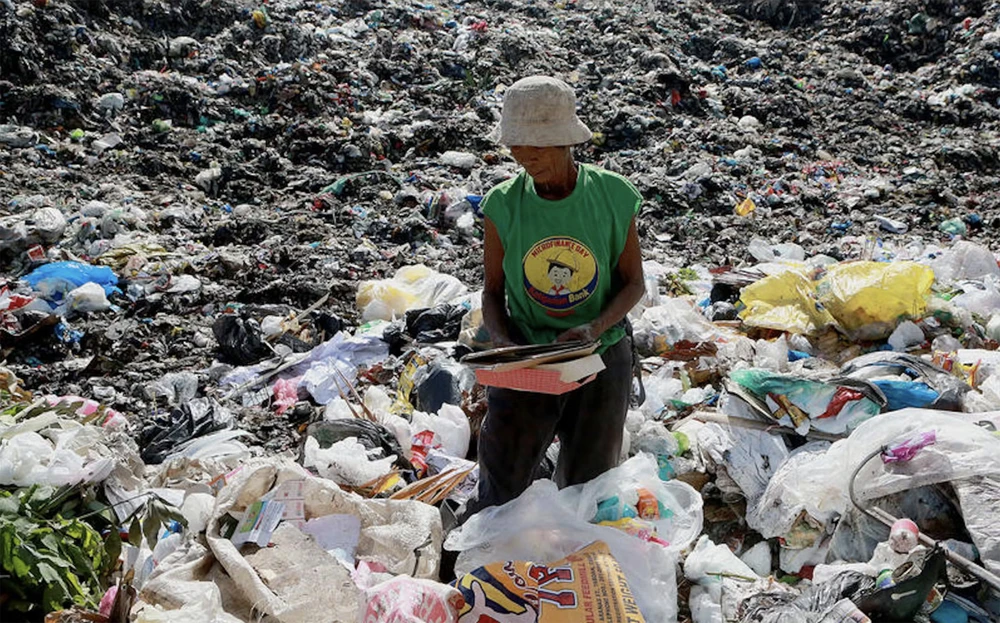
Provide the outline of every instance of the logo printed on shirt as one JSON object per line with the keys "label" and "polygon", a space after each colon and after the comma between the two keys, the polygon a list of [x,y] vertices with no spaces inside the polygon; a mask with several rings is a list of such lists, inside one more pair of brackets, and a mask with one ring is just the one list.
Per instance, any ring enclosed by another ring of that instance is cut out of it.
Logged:
{"label": "logo printed on shirt", "polygon": [[587,246],[574,238],[557,236],[543,239],[535,244],[525,255],[522,261],[525,291],[534,301],[546,309],[548,314],[554,316],[570,315],[572,309],[583,303],[593,295],[599,282],[599,269],[593,254]]}

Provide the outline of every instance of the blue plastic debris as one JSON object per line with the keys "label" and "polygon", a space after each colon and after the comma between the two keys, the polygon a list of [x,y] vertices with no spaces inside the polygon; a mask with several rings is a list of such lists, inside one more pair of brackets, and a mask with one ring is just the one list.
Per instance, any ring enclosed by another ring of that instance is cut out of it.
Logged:
{"label": "blue plastic debris", "polygon": [[110,268],[101,266],[93,266],[80,262],[64,261],[43,265],[25,276],[24,279],[44,300],[59,303],[67,293],[87,283],[93,282],[102,286],[107,296],[120,291],[117,287],[118,278]]}

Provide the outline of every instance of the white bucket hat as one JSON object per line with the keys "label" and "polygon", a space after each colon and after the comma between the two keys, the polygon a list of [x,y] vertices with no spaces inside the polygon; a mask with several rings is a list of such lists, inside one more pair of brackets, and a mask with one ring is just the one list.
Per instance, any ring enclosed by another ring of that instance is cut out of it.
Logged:
{"label": "white bucket hat", "polygon": [[590,140],[592,136],[590,129],[576,115],[576,97],[571,87],[563,81],[548,76],[530,76],[517,81],[507,89],[504,99],[501,120],[488,137],[492,140],[508,146],[526,146],[543,147],[576,145]]}

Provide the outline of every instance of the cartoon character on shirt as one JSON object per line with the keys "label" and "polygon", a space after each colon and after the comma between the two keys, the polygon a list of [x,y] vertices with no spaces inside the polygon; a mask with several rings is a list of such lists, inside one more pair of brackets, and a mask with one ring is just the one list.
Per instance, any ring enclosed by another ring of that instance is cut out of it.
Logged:
{"label": "cartoon character on shirt", "polygon": [[591,249],[579,240],[562,236],[544,238],[533,245],[522,259],[525,291],[532,300],[545,309],[546,314],[555,317],[571,316],[574,309],[588,300],[597,289],[601,277],[598,264]]}
{"label": "cartoon character on shirt", "polygon": [[578,269],[578,264],[576,258],[572,254],[561,251],[548,259],[548,269],[547,276],[552,285],[548,291],[548,294],[554,296],[566,296],[571,290],[569,286]]}

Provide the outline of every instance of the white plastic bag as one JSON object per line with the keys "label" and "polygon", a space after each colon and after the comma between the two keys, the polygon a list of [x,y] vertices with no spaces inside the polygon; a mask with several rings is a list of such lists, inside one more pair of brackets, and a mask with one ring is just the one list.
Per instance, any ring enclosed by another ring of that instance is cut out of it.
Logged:
{"label": "white plastic bag", "polygon": [[401,267],[391,279],[364,281],[359,285],[356,297],[356,303],[361,312],[363,322],[379,319],[389,321],[401,317],[410,309],[428,308],[449,302],[467,293],[469,289],[456,277],[437,272],[423,265]]}
{"label": "white plastic bag", "polygon": [[998,267],[997,260],[989,250],[984,247],[968,241],[959,241],[929,263],[938,282],[945,284],[949,284],[955,281],[973,279],[980,279],[990,276],[1000,278],[1000,267]]}
{"label": "white plastic bag", "polygon": [[315,469],[323,477],[343,485],[359,486],[389,473],[397,458],[394,454],[384,458],[370,459],[369,452],[381,453],[381,449],[370,451],[354,437],[345,438],[324,449],[320,448],[319,443],[314,437],[307,437],[305,443],[303,465]]}
{"label": "white plastic bag", "polygon": [[639,351],[644,354],[662,354],[668,352],[677,342],[686,341],[697,343],[711,341],[719,335],[719,330],[695,308],[690,300],[683,298],[671,298],[665,300],[663,304],[645,309],[638,321],[634,322],[634,338]]}
{"label": "white plastic bag", "polygon": [[950,300],[954,305],[966,309],[982,318],[988,318],[1000,308],[1000,277],[991,276],[980,282],[974,282],[968,281],[958,284],[964,292]]}
{"label": "white plastic bag", "polygon": [[560,501],[573,511],[578,520],[589,522],[596,516],[599,502],[615,496],[630,502],[638,498],[637,490],[641,488],[653,493],[659,502],[669,511],[668,515],[652,522],[656,525],[658,536],[670,543],[669,550],[679,554],[691,546],[701,533],[703,521],[703,498],[692,486],[679,481],[664,481],[659,478],[659,469],[656,459],[649,453],[640,453],[617,467],[608,471],[587,483],[567,488],[560,492]]}
{"label": "white plastic bag", "polygon": [[464,459],[468,454],[471,432],[469,421],[463,410],[455,405],[444,404],[435,416],[416,411],[412,415],[412,428],[414,435],[427,430],[433,431],[440,441],[445,452],[455,457]]}
{"label": "white plastic bag", "polygon": [[[597,540],[606,542],[626,576],[640,610],[647,621],[675,621],[677,614],[675,568],[679,552],[688,547],[702,531],[702,498],[691,486],[677,481],[664,482],[659,480],[656,460],[649,454],[641,454],[590,482],[559,491],[553,482],[545,480],[536,481],[518,498],[502,506],[489,508],[475,515],[448,536],[445,548],[460,552],[455,573],[462,575],[489,563],[506,560],[529,560],[548,563],[555,562]],[[596,513],[598,501],[613,495],[626,495],[641,486],[653,492],[672,515],[655,522],[660,537],[670,542],[669,547],[645,541],[614,528],[589,523]]]}
{"label": "white plastic bag", "polygon": [[644,541],[610,527],[595,525],[579,519],[573,511],[561,502],[561,494],[553,481],[539,480],[534,483],[518,498],[502,506],[489,508],[473,516],[463,525],[448,535],[446,549],[460,552],[455,568],[456,574],[461,576],[485,565],[500,561],[530,560],[541,563],[554,563],[597,540],[606,542],[626,577],[636,602],[646,621],[668,623],[677,619],[676,554],[657,544]]}
{"label": "white plastic bag", "polygon": [[691,590],[690,603],[694,623],[722,623],[730,619],[725,615],[733,615],[734,598],[724,599],[724,592],[730,593],[737,592],[737,582],[744,584],[760,579],[755,572],[737,557],[724,545],[716,545],[706,535],[701,537],[684,562],[684,574],[687,579],[697,584]]}
{"label": "white plastic bag", "polygon": [[66,305],[67,309],[82,313],[108,310],[111,306],[103,287],[97,283],[93,282],[89,282],[69,292],[66,297]]}
{"label": "white plastic bag", "polygon": [[1000,477],[1000,439],[988,431],[947,412],[919,409],[905,409],[880,415],[863,423],[846,439],[829,446],[821,442],[810,443],[798,449],[777,469],[757,503],[748,505],[747,523],[767,538],[787,535],[802,513],[806,514],[818,533],[835,518],[844,515],[850,504],[849,487],[852,474],[865,457],[883,446],[901,442],[918,433],[934,431],[937,442],[920,450],[913,459],[885,466],[875,457],[858,475],[856,490],[862,500],[878,498],[923,486],[981,476]]}

